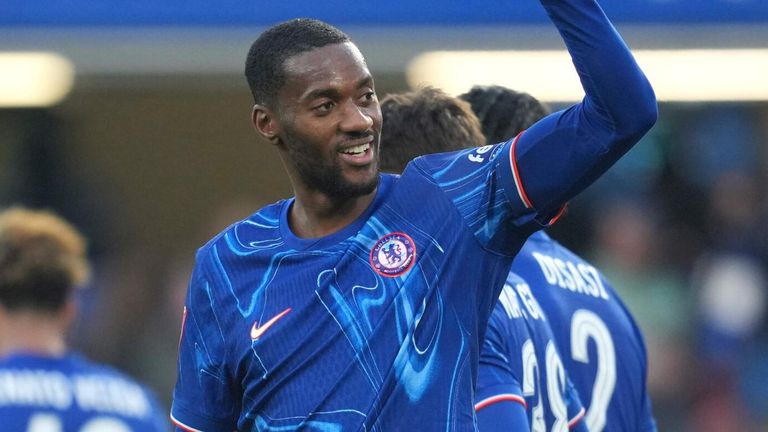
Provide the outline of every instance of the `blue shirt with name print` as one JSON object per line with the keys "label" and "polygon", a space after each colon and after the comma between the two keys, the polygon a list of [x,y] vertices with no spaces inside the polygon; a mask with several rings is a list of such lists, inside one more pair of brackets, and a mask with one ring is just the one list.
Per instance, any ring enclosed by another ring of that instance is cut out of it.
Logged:
{"label": "blue shirt with name print", "polygon": [[0,359],[0,430],[24,432],[163,432],[169,430],[170,424],[165,410],[160,407],[153,394],[134,380],[112,368],[91,362],[79,355],[72,353],[57,357],[24,352],[16,352]]}
{"label": "blue shirt with name print", "polygon": [[525,430],[562,432],[587,430],[582,420],[585,411],[565,368],[546,315],[540,306],[527,283],[511,272],[508,276],[490,319],[481,352],[475,408],[477,412],[479,431],[485,432]]}
{"label": "blue shirt with name print", "polygon": [[587,410],[585,421],[590,431],[627,431],[650,432],[656,429],[646,385],[647,357],[642,334],[628,310],[604,276],[593,266],[542,232],[538,232],[530,237],[514,261],[512,270],[525,278],[545,313],[553,330],[567,370]]}

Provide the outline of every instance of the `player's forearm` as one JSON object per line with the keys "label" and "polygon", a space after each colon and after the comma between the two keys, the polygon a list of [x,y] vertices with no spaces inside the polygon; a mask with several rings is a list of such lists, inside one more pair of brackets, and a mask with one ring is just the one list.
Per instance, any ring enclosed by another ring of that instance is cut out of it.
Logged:
{"label": "player's forearm", "polygon": [[657,115],[656,99],[652,88],[622,40],[597,4],[592,0],[541,0],[544,6],[563,37],[587,94],[582,102],[564,111],[553,114],[534,125],[521,136],[514,151],[521,184],[543,221],[555,214],[562,205],[588,186],[634,145],[654,125]]}
{"label": "player's forearm", "polygon": [[651,86],[626,45],[595,0],[540,0],[561,35],[571,56],[587,96],[582,105],[583,115],[589,116],[591,121],[606,121],[606,127],[623,136],[639,138],[655,123],[657,115],[656,99]]}

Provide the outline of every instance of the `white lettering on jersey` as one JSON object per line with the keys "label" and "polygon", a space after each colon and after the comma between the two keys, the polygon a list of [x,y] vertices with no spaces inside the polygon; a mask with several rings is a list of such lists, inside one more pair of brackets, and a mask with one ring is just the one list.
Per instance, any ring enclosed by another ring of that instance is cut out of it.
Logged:
{"label": "white lettering on jersey", "polygon": [[150,407],[140,388],[134,384],[120,380],[106,379],[98,376],[90,375],[88,376],[75,376],[73,382],[75,396],[79,406],[84,410],[90,410],[100,412],[115,412],[134,417],[143,417],[148,414]]}
{"label": "white lettering on jersey", "polygon": [[555,285],[573,292],[607,300],[609,297],[602,282],[599,272],[593,266],[583,263],[574,263],[570,261],[566,261],[533,251],[532,255],[538,263],[547,282],[551,285]]}
{"label": "white lettering on jersey", "polygon": [[505,284],[499,297],[499,301],[502,305],[509,319],[517,318],[521,318],[524,316],[524,312],[521,308],[516,294],[512,286]]}
{"label": "white lettering on jersey", "polygon": [[72,397],[69,382],[64,374],[57,372],[22,370],[20,371],[0,371],[0,405],[24,405],[38,407],[52,407],[58,409],[66,409],[72,404]]}
{"label": "white lettering on jersey", "polygon": [[493,147],[493,145],[487,145],[485,146],[479,147],[472,153],[468,154],[468,159],[473,162],[480,163],[484,162],[485,160],[484,154],[490,151]]}
{"label": "white lettering on jersey", "polygon": [[538,303],[532,293],[529,286],[524,283],[520,283],[515,285],[515,289],[516,289],[521,301],[525,306],[529,314],[532,319],[545,320],[544,315]]}
{"label": "white lettering on jersey", "polygon": [[69,377],[60,372],[24,369],[12,369],[8,370],[0,370],[0,406],[17,405],[67,410],[75,403],[84,411],[92,411],[118,414],[130,417],[145,418],[150,414],[150,404],[139,386],[131,382],[105,375],[77,375]]}

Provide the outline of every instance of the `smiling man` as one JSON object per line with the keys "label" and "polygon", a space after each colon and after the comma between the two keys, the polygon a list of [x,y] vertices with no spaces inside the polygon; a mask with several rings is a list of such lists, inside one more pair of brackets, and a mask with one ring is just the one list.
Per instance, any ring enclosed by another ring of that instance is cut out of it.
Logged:
{"label": "smiling man", "polygon": [[171,416],[181,431],[351,430],[384,431],[474,430],[476,423],[473,406],[480,344],[492,309],[514,256],[531,233],[550,223],[566,202],[605,171],[651,127],[657,116],[652,89],[619,36],[594,0],[542,0],[573,56],[587,94],[584,102],[538,123],[514,141],[417,159],[399,176],[378,173],[378,151],[382,120],[373,80],[358,48],[340,30],[316,20],[296,19],[268,29],[252,45],[246,63],[246,74],[254,99],[252,121],[259,137],[279,150],[296,195],[268,206],[226,229],[199,250],[186,301],[180,347],[178,376]]}

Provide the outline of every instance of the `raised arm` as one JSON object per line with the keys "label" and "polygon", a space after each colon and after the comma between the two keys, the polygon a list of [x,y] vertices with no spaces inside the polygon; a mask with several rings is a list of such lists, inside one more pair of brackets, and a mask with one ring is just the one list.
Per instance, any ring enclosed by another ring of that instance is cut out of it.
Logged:
{"label": "raised arm", "polygon": [[578,73],[586,95],[582,102],[545,118],[520,135],[512,149],[518,189],[526,205],[536,210],[542,222],[555,215],[564,204],[596,179],[633,146],[656,123],[657,109],[654,92],[629,50],[598,4],[593,0],[540,0],[563,38]]}

